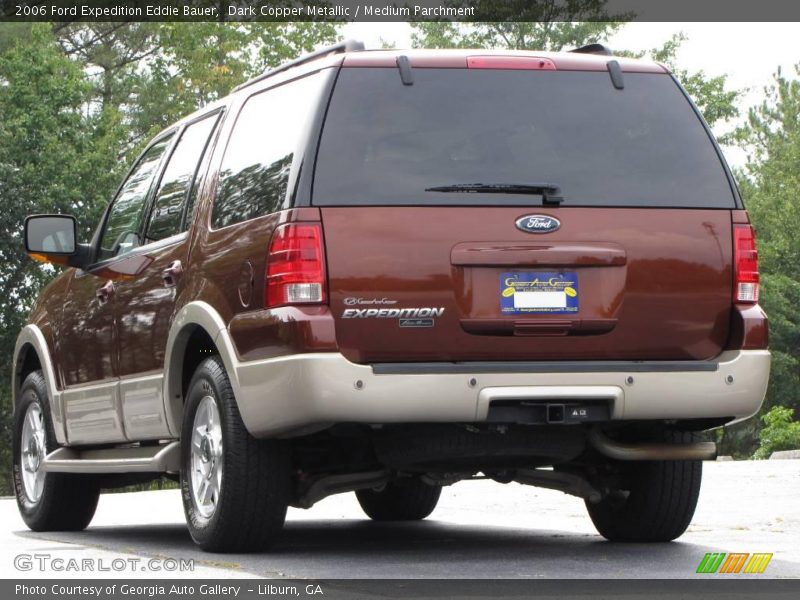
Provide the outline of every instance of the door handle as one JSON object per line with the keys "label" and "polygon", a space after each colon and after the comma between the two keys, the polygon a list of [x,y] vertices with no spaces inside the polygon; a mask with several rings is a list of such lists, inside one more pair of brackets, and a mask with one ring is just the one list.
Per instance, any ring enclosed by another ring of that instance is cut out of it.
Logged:
{"label": "door handle", "polygon": [[102,304],[106,303],[115,293],[115,288],[113,282],[109,279],[105,284],[96,291],[96,296],[99,302]]}
{"label": "door handle", "polygon": [[181,260],[174,260],[167,268],[162,271],[162,280],[164,287],[175,287],[177,280],[183,271]]}

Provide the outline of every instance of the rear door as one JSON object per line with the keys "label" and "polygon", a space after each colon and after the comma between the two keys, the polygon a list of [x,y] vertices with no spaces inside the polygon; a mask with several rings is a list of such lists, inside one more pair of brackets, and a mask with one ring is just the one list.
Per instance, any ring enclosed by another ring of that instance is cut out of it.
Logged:
{"label": "rear door", "polygon": [[189,242],[188,225],[191,221],[200,176],[199,166],[219,117],[219,111],[189,123],[180,133],[157,183],[147,219],[142,230],[143,245],[131,253],[139,260],[135,274],[118,282],[117,289],[120,396],[126,434],[131,439],[161,438],[169,435],[162,395],[165,351],[177,297],[183,288],[182,272],[187,268]]}
{"label": "rear door", "polygon": [[164,155],[171,142],[171,136],[165,136],[153,143],[144,153],[123,184],[109,209],[99,238],[98,263],[85,271],[76,269],[65,299],[62,321],[61,358],[65,382],[64,405],[68,441],[72,444],[118,442],[126,440],[125,430],[119,407],[118,379],[119,373],[117,310],[119,303],[117,293],[120,283],[119,272],[134,268],[138,261],[134,253],[142,241],[139,235],[146,213],[146,201]]}
{"label": "rear door", "polygon": [[[624,73],[624,89],[614,86],[608,72],[414,68],[413,85],[403,85],[396,68],[342,68],[322,132],[314,182],[313,204],[321,208],[328,263],[331,308],[336,318],[337,340],[345,355],[358,362],[506,360],[690,360],[716,357],[727,342],[731,304],[731,209],[737,208],[733,188],[720,156],[703,123],[675,81],[664,73]],[[564,200],[559,204],[545,203],[539,190],[558,187]]]}

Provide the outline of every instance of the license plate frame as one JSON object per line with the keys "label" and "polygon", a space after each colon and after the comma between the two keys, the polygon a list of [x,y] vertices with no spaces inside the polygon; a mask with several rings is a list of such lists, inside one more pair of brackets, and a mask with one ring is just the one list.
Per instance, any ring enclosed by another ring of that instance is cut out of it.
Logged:
{"label": "license plate frame", "polygon": [[579,285],[577,271],[522,271],[504,272],[500,274],[499,289],[500,312],[505,315],[556,314],[575,314],[579,312]]}

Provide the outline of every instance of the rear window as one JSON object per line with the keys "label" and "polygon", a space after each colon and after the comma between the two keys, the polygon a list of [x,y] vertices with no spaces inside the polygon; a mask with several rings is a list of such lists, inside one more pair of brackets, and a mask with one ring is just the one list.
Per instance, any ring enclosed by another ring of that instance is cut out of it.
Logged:
{"label": "rear window", "polygon": [[322,133],[314,180],[313,201],[314,205],[404,205],[453,204],[536,205],[542,201],[538,195],[435,192],[425,188],[470,184],[553,184],[561,187],[565,206],[618,206],[736,208],[733,192],[718,153],[696,113],[670,75],[625,73],[623,90],[615,89],[607,72],[440,69],[416,68],[413,86],[404,86],[396,68],[344,68],[339,75]]}

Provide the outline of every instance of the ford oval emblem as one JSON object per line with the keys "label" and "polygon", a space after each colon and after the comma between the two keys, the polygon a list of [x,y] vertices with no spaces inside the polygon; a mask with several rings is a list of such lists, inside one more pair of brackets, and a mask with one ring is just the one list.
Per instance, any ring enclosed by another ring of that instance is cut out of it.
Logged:
{"label": "ford oval emblem", "polygon": [[517,228],[525,232],[532,233],[549,233],[560,229],[561,223],[557,218],[546,215],[527,215],[517,219],[515,223]]}

